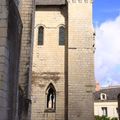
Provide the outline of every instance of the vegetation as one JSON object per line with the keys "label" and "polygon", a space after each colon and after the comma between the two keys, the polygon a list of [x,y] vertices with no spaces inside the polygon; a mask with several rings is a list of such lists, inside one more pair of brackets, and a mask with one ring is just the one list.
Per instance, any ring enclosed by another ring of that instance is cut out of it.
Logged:
{"label": "vegetation", "polygon": [[95,116],[95,120],[118,120],[118,118],[114,117],[115,118],[110,118],[106,116]]}

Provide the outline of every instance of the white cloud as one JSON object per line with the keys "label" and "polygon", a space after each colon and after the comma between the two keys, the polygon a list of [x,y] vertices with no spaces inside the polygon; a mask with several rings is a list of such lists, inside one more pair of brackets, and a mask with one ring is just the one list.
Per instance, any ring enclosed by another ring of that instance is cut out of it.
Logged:
{"label": "white cloud", "polygon": [[120,70],[120,69],[116,71],[117,66],[120,66],[120,16],[118,16],[115,20],[111,21],[106,21],[100,25],[101,26],[96,27],[96,45],[95,62],[95,66],[96,80],[99,80],[102,85],[116,84],[120,84],[120,80],[115,78],[118,77],[120,78],[120,74],[118,74]]}

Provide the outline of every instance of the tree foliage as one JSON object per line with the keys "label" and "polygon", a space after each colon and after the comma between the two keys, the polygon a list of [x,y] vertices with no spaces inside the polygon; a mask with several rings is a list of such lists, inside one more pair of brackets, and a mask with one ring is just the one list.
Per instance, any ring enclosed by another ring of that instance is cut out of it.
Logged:
{"label": "tree foliage", "polygon": [[118,118],[114,117],[115,118],[110,118],[106,116],[95,116],[95,120],[118,120]]}

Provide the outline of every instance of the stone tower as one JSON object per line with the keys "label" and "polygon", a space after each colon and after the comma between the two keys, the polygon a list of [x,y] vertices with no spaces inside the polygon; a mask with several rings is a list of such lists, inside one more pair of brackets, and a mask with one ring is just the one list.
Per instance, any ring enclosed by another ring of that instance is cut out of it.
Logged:
{"label": "stone tower", "polygon": [[35,0],[35,13],[34,36],[33,53],[32,76],[31,88],[32,90],[32,102],[31,119],[34,120],[94,120],[93,113],[93,98],[92,93],[95,85],[94,82],[94,41],[92,19],[92,0],[67,0],[69,1],[61,0],[62,1],[56,0]]}
{"label": "stone tower", "polygon": [[68,3],[68,120],[93,120],[93,102],[92,93],[94,86],[94,55],[93,57],[94,49],[93,29],[92,22],[92,4],[91,0],[70,0]]}

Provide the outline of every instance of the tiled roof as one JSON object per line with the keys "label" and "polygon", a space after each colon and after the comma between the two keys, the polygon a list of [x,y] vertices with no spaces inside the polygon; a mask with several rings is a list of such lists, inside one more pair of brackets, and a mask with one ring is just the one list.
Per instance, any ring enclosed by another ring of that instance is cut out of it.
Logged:
{"label": "tiled roof", "polygon": [[100,100],[100,96],[102,92],[103,93],[106,94],[107,98],[106,100],[117,100],[118,96],[120,93],[120,86],[116,87],[110,87],[99,90],[101,91],[96,91],[94,94],[94,99],[95,101]]}
{"label": "tiled roof", "polygon": [[65,5],[65,0],[35,0],[35,4],[38,5]]}

